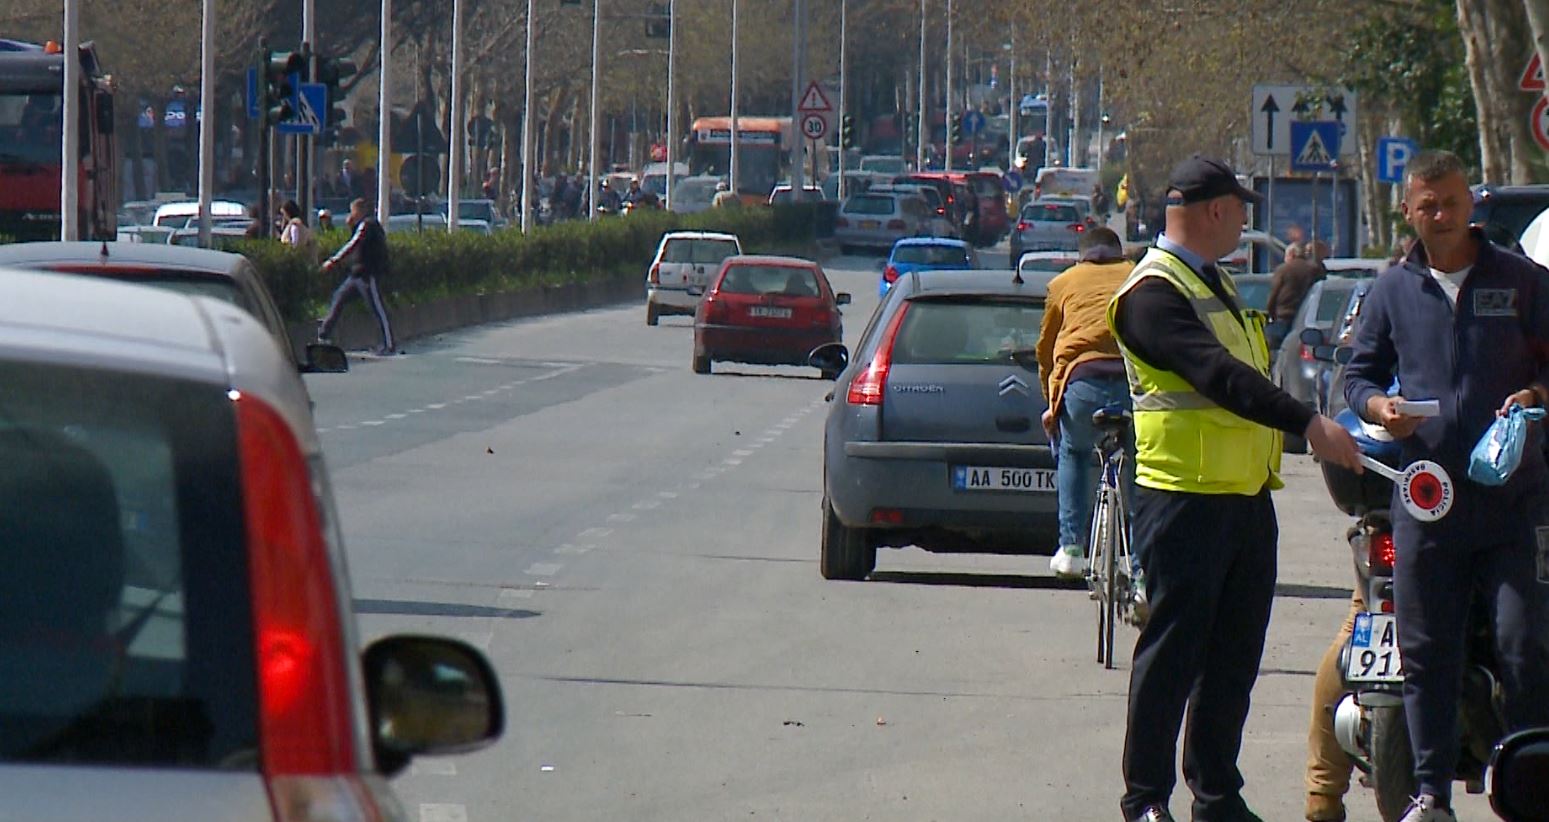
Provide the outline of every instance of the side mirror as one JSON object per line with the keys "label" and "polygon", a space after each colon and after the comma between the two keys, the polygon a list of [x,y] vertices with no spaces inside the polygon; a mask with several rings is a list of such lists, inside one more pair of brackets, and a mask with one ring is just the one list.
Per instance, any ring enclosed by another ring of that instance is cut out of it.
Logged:
{"label": "side mirror", "polygon": [[849,305],[852,301],[852,295],[846,292],[840,292],[836,294],[835,299],[836,305],[842,306]]}
{"label": "side mirror", "polygon": [[1324,345],[1326,341],[1323,331],[1320,328],[1310,327],[1302,330],[1299,334],[1299,339],[1301,343],[1310,347],[1315,347]]}
{"label": "side mirror", "polygon": [[814,349],[808,356],[808,364],[827,374],[837,375],[845,369],[849,362],[849,350],[841,343],[827,343]]}
{"label": "side mirror", "polygon": [[426,636],[400,635],[380,639],[367,648],[362,657],[373,745],[379,768],[389,776],[405,768],[412,756],[422,754],[451,754],[475,750],[498,738],[503,731],[504,711],[497,676],[485,658],[476,649],[455,640]]}
{"label": "side mirror", "polygon": [[1486,777],[1491,807],[1505,822],[1526,822],[1542,818],[1543,809],[1549,806],[1549,728],[1537,728],[1510,734],[1497,744],[1491,756]]}
{"label": "side mirror", "polygon": [[314,343],[306,345],[306,359],[301,370],[305,373],[348,373],[348,360],[344,350],[337,345]]}
{"label": "side mirror", "polygon": [[1336,363],[1342,365],[1346,364],[1352,360],[1354,355],[1354,349],[1350,346],[1340,346],[1335,349],[1333,358]]}
{"label": "side mirror", "polygon": [[1311,346],[1313,358],[1318,361],[1332,363],[1336,361],[1336,353],[1338,349],[1335,346],[1320,344]]}
{"label": "side mirror", "polygon": [[705,287],[701,285],[695,284],[689,286],[687,289],[687,293],[691,296],[699,297],[704,295],[706,291]]}

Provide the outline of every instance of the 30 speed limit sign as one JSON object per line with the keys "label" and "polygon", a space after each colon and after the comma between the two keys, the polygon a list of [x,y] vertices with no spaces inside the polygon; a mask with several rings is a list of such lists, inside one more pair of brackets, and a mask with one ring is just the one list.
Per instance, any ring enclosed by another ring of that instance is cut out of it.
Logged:
{"label": "30 speed limit sign", "polygon": [[816,112],[804,116],[801,121],[801,128],[804,136],[811,140],[821,140],[827,134],[828,126],[826,118]]}

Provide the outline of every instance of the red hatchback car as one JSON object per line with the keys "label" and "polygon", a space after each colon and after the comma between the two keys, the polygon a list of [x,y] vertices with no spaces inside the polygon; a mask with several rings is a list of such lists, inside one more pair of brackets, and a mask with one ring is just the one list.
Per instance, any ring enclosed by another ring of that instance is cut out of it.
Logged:
{"label": "red hatchback car", "polygon": [[[715,360],[770,365],[809,365],[809,355],[816,347],[842,341],[842,318],[838,307],[850,303],[849,293],[835,293],[819,265],[811,260],[772,256],[734,256],[726,259],[695,313],[693,369],[697,373],[709,373]],[[826,379],[838,376],[825,372]]]}

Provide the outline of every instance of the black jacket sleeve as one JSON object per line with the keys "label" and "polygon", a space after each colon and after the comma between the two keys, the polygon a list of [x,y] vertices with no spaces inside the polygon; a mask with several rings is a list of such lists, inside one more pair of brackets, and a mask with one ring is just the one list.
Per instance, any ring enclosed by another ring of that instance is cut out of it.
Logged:
{"label": "black jacket sleeve", "polygon": [[1165,281],[1141,282],[1119,300],[1115,317],[1115,326],[1130,352],[1154,366],[1179,374],[1206,398],[1234,414],[1261,425],[1301,435],[1316,414],[1245,363],[1233,356],[1200,320],[1185,296]]}

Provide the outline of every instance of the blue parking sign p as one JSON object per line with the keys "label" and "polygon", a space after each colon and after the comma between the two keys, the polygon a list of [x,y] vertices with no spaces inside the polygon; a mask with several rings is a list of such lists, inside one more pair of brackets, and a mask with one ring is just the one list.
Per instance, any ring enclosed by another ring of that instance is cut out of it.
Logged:
{"label": "blue parking sign p", "polygon": [[1378,164],[1378,181],[1386,183],[1402,183],[1407,163],[1418,151],[1418,146],[1412,139],[1396,137],[1380,137],[1377,144]]}

